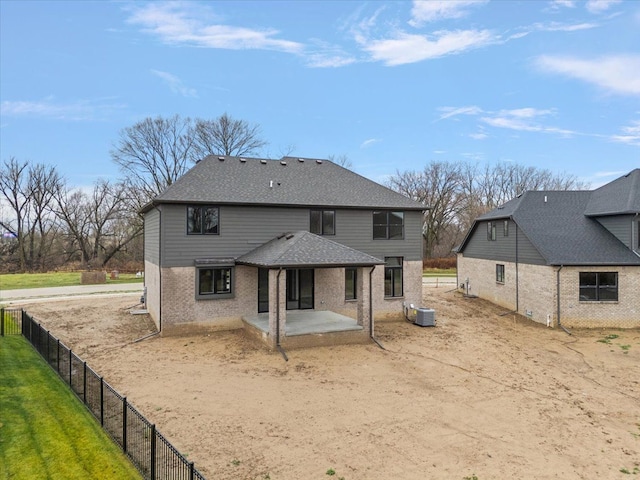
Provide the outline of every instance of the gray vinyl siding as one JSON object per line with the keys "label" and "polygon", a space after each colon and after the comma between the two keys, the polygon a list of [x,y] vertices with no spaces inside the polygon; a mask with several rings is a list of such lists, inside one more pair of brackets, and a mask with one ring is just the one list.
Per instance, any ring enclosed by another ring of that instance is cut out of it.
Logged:
{"label": "gray vinyl siding", "polygon": [[153,209],[145,214],[144,219],[144,254],[145,260],[158,266],[160,262],[159,254],[160,248],[160,211]]}
{"label": "gray vinyl siding", "polygon": [[509,235],[504,237],[503,220],[493,220],[496,225],[496,240],[488,240],[487,235],[487,221],[478,222],[471,236],[468,240],[463,252],[465,257],[475,258],[508,262],[515,262],[538,265],[545,265],[546,261],[522,231],[512,220],[509,220]]}
{"label": "gray vinyl siding", "polygon": [[597,221],[626,246],[631,249],[633,247],[632,243],[634,222],[635,217],[631,215],[619,215],[615,216],[598,217]]}
{"label": "gray vinyl siding", "polygon": [[[162,267],[191,266],[196,258],[220,257],[238,257],[254,249],[284,232],[297,231],[309,231],[310,221],[310,208],[288,207],[220,206],[220,235],[186,235],[186,206],[164,204],[162,208]],[[336,235],[325,236],[327,238],[382,259],[386,256],[403,256],[407,260],[421,260],[422,236],[421,212],[415,211],[405,212],[405,240],[373,240],[373,216],[371,210],[344,210],[336,209]]]}

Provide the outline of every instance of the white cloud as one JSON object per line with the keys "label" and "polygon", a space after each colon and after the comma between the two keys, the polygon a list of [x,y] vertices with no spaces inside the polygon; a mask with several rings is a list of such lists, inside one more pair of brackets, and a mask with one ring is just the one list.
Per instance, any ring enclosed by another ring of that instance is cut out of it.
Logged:
{"label": "white cloud", "polygon": [[170,73],[151,69],[151,73],[159,77],[168,85],[172,92],[176,93],[185,97],[197,98],[198,96],[196,90],[192,88],[186,87],[178,77]]}
{"label": "white cloud", "polygon": [[612,6],[621,2],[621,0],[588,0],[586,4],[587,10],[591,13],[598,14],[606,11]]}
{"label": "white cloud", "polygon": [[570,130],[546,126],[540,122],[542,118],[555,113],[555,110],[544,110],[532,108],[520,108],[522,109],[502,110],[494,114],[483,116],[480,120],[484,123],[491,126],[519,131],[537,132],[555,134],[566,136],[576,135],[578,133]]}
{"label": "white cloud", "polygon": [[419,62],[425,60],[463,52],[472,49],[481,47],[496,42],[497,38],[488,30],[464,30],[460,31],[438,31],[429,36],[425,35],[408,34],[404,32],[398,32],[394,38],[383,40],[373,40],[365,43],[361,38],[362,48],[370,54],[373,60],[384,62],[387,66],[393,66]]}
{"label": "white cloud", "polygon": [[451,19],[460,18],[467,15],[468,11],[468,7],[484,4],[489,0],[459,0],[455,1],[447,0],[431,0],[427,1],[421,0],[414,0],[411,13],[412,18],[408,23],[416,28],[428,22],[432,22],[444,19]]}
{"label": "white cloud", "polygon": [[557,56],[545,55],[537,58],[534,63],[541,69],[548,72],[561,74],[596,85],[608,92],[613,94],[632,95],[640,95],[640,55],[613,55],[590,59],[582,59],[566,56]]}
{"label": "white cloud", "polygon": [[636,145],[640,146],[640,120],[632,122],[632,125],[628,126],[622,128],[622,135],[615,135],[611,136],[611,140],[620,143],[624,143],[630,145]]}
{"label": "white cloud", "polygon": [[382,141],[381,139],[371,138],[372,139],[368,139],[361,143],[360,148],[362,149],[367,148],[373,145]]}
{"label": "white cloud", "polygon": [[478,132],[479,133],[474,133],[469,135],[470,138],[477,140],[483,140],[489,137],[488,136],[486,133]]}
{"label": "white cloud", "polygon": [[266,29],[258,30],[215,23],[207,23],[216,19],[210,19],[209,11],[198,7],[194,4],[173,2],[169,3],[152,3],[139,7],[131,7],[131,15],[128,21],[133,24],[141,25],[144,31],[158,37],[164,42],[169,44],[199,47],[237,50],[248,49],[274,50],[290,53],[301,53],[305,47],[301,43],[275,38],[279,33],[276,29]]}
{"label": "white cloud", "polygon": [[57,103],[51,98],[47,98],[39,101],[3,101],[0,105],[0,115],[5,116],[24,117],[47,118],[52,118],[62,120],[78,121],[97,120],[114,111],[126,107],[122,104],[107,103],[101,100],[79,100],[69,103]]}
{"label": "white cloud", "polygon": [[575,0],[552,0],[551,3],[551,8],[555,9],[564,8],[575,8],[576,4]]}
{"label": "white cloud", "polygon": [[465,107],[441,107],[437,110],[444,112],[440,115],[439,120],[441,120],[453,117],[460,115],[477,115],[482,113],[482,108],[475,106],[467,106]]}

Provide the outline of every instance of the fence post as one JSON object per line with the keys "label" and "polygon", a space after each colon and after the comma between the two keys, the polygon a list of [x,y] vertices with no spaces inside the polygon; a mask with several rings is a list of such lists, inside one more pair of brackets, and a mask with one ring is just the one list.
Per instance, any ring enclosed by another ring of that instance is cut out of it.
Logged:
{"label": "fence post", "polygon": [[59,375],[60,371],[60,341],[61,340],[57,339],[57,353],[56,370],[58,373]]}
{"label": "fence post", "polygon": [[72,383],[72,349],[69,349],[69,385],[70,385],[72,390],[73,390]]}
{"label": "fence post", "polygon": [[156,480],[156,427],[154,423],[151,426],[151,460],[150,458],[151,464],[151,480]]}
{"label": "fence post", "polygon": [[123,452],[127,453],[127,409],[128,411],[127,404],[127,400],[126,396],[124,397],[123,398],[123,421],[122,430],[123,428],[122,442]]}
{"label": "fence post", "polygon": [[5,320],[5,310],[4,308],[0,308],[0,336],[4,336]]}
{"label": "fence post", "polygon": [[50,333],[47,329],[47,337],[46,341],[47,343],[46,354],[46,359],[47,363],[50,363]]}
{"label": "fence post", "polygon": [[192,462],[189,462],[189,478],[190,480],[194,480],[195,479],[195,475],[194,462],[190,461]]}
{"label": "fence post", "polygon": [[104,426],[104,384],[103,377],[100,377],[100,421],[102,426]]}
{"label": "fence post", "polygon": [[87,402],[87,365],[86,361],[83,361],[83,401],[86,406]]}

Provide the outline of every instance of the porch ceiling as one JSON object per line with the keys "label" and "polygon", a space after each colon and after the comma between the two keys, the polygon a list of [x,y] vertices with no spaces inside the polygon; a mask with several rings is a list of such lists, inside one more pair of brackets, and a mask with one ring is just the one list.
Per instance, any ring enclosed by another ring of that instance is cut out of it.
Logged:
{"label": "porch ceiling", "polygon": [[300,231],[289,233],[285,233],[277,237],[236,259],[236,263],[260,267],[273,268],[295,268],[361,266],[369,266],[385,264],[382,260],[339,243],[306,231]]}

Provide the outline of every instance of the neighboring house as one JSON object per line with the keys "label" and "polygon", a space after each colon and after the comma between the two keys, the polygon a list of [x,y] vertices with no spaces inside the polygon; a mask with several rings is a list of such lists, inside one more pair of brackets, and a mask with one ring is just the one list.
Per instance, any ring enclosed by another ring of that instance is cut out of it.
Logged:
{"label": "neighboring house", "polygon": [[464,291],[525,315],[535,321],[552,326],[561,325],[579,327],[640,327],[640,168],[593,191],[529,191],[477,219],[458,250],[458,284]]}
{"label": "neighboring house", "polygon": [[147,309],[161,333],[170,335],[196,331],[244,328],[258,331],[258,336],[272,346],[309,344],[294,335],[307,333],[319,336],[336,333],[324,343],[344,343],[369,340],[373,335],[373,320],[402,316],[404,303],[419,305],[422,297],[422,219],[425,206],[329,161],[286,157],[280,160],[208,156],[142,209],[145,225],[145,281]]}

